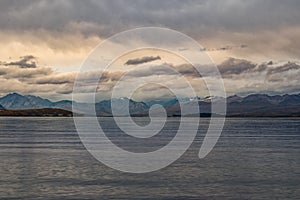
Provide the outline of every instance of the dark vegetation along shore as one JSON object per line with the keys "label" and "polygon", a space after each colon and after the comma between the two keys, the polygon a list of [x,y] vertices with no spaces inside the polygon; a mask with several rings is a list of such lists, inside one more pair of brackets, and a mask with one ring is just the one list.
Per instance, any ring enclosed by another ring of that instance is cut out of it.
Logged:
{"label": "dark vegetation along shore", "polygon": [[61,109],[51,108],[43,108],[39,109],[35,109],[17,110],[0,110],[0,116],[11,116],[28,117],[72,117],[73,115],[74,114],[70,111],[65,110]]}

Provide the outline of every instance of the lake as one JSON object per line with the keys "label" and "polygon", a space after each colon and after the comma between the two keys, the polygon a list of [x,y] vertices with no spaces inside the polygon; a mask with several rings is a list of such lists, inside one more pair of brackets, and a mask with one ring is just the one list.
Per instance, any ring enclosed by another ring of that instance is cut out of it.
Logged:
{"label": "lake", "polygon": [[[1,158],[0,167],[0,199],[7,199],[300,199],[300,118],[228,118],[221,136],[215,148],[203,159],[198,159],[198,154],[201,143],[209,122],[207,118],[201,119],[197,137],[187,152],[179,159],[167,167],[157,171],[144,174],[133,174],[116,171],[104,165],[92,157],[83,146],[76,131],[72,118],[43,118],[1,117],[0,122],[0,154]],[[168,118],[167,128],[151,141],[139,140],[132,142],[124,135],[120,134],[119,130],[110,118],[101,118],[100,120],[112,141],[127,150],[141,152],[160,148],[173,138],[179,123],[179,118]],[[146,118],[136,118],[137,123],[143,124]]]}

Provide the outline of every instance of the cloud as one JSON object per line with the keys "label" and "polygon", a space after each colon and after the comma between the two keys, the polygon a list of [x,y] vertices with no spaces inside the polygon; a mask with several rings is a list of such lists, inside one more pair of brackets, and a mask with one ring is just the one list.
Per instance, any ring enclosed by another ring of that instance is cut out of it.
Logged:
{"label": "cloud", "polygon": [[17,66],[21,68],[35,68],[37,67],[36,62],[36,57],[35,57],[31,55],[27,55],[19,58],[21,59],[19,61],[7,62],[0,62],[1,65],[8,66]]}
{"label": "cloud", "polygon": [[104,71],[102,74],[100,82],[101,81],[105,82],[118,81],[124,74],[124,72],[120,70],[116,71]]}
{"label": "cloud", "polygon": [[272,81],[277,81],[282,80],[282,79],[278,77],[273,77],[277,74],[280,74],[281,78],[282,77],[286,76],[287,77],[291,76],[291,74],[286,74],[290,71],[294,70],[294,72],[300,72],[300,65],[294,62],[289,62],[280,64],[276,64],[272,61],[265,63],[258,64],[244,59],[230,58],[219,65],[218,65],[218,67],[220,72],[224,79],[225,78],[233,79],[236,78],[245,78],[245,76],[259,73],[259,75],[265,75],[268,80],[269,81],[274,80]]}
{"label": "cloud", "polygon": [[162,59],[158,56],[145,56],[145,57],[133,59],[129,59],[125,64],[126,65],[137,65],[150,62],[157,60],[161,60]]}
{"label": "cloud", "polygon": [[[201,77],[201,76],[197,70],[193,65],[189,64],[180,64],[178,65],[170,63],[162,63],[164,64],[150,65],[144,66],[140,68],[135,68],[130,71],[127,72],[126,75],[127,77],[136,78],[141,77],[162,76],[175,76],[173,75],[180,76],[186,76],[191,78],[196,77]],[[200,67],[208,72],[210,67],[208,66],[197,66]],[[126,74],[124,71],[122,75]]]}
{"label": "cloud", "polygon": [[216,48],[201,48],[200,51],[209,51],[207,52],[212,51],[226,51],[236,49],[241,49],[246,48],[249,46],[245,44],[240,44],[242,45],[227,45],[222,47]]}
{"label": "cloud", "polygon": [[291,62],[289,62],[285,64],[284,65],[272,68],[269,68],[268,71],[268,75],[270,75],[280,73],[286,72],[292,70],[299,70],[300,72],[300,66],[298,64]]}
{"label": "cloud", "polygon": [[[197,70],[193,65],[189,64],[181,64],[177,65],[170,63],[164,63],[162,64],[145,66],[141,68],[136,68],[126,74],[126,76],[130,77],[139,78],[137,77],[166,76],[184,76],[192,78],[197,77],[201,77],[201,76]],[[205,68],[205,70],[207,70],[206,68],[210,68],[207,66],[199,66]]]}
{"label": "cloud", "polygon": [[197,70],[193,65],[189,64],[180,64],[182,65],[177,65],[173,67],[181,74],[185,76],[196,77],[201,77],[201,76]]}
{"label": "cloud", "polygon": [[40,84],[53,84],[57,85],[68,84],[68,83],[73,84],[74,82],[76,73],[67,73],[57,74],[53,72],[53,73],[47,76],[40,77],[33,80],[31,83]]}
{"label": "cloud", "polygon": [[44,76],[43,77],[54,73],[52,69],[52,68],[47,67],[31,68],[20,68],[16,66],[12,66],[10,67],[0,67],[0,76],[1,76],[7,79],[17,79],[21,80],[38,77]]}
{"label": "cloud", "polygon": [[136,78],[141,77],[146,77],[162,75],[175,75],[176,73],[175,68],[173,71],[173,66],[171,66],[168,64],[162,64],[158,65],[150,65],[139,68],[135,68],[132,70],[126,73],[127,78],[128,77],[132,77]]}
{"label": "cloud", "polygon": [[51,67],[37,66],[37,63],[32,64],[31,61],[36,60],[35,56],[30,55],[21,57],[21,60],[12,62],[2,62],[0,68],[0,80],[1,84],[0,93],[11,92],[17,92],[30,94],[43,93],[47,93],[51,94],[56,93],[60,93],[66,87],[72,87],[76,73],[72,72],[58,72],[54,71]]}
{"label": "cloud", "polygon": [[254,70],[257,65],[257,64],[251,62],[243,59],[230,58],[228,59],[219,65],[218,66],[220,72],[223,76],[224,77],[233,75],[237,75],[248,72]]}
{"label": "cloud", "polygon": [[272,82],[278,84],[278,88],[288,83],[292,85],[295,84],[299,84],[300,70],[300,65],[296,63],[292,62],[289,62],[282,65],[269,67],[266,71],[266,79],[268,82]]}

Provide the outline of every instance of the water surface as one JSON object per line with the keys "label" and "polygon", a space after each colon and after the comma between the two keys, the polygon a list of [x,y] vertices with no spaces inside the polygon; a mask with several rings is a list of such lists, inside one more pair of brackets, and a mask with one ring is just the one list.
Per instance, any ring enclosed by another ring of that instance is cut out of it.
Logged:
{"label": "water surface", "polygon": [[[145,174],[134,174],[124,173],[111,169],[95,160],[85,149],[79,139],[72,118],[12,118],[2,117],[0,121],[0,199],[300,199],[300,119],[287,118],[265,119],[249,119],[233,118],[227,119],[222,135],[216,146],[210,154],[202,160],[198,159],[198,152],[208,124],[208,119],[201,119],[199,134],[190,148],[181,158],[171,165],[161,170]],[[125,135],[112,123],[111,118],[101,118],[100,120],[113,142],[128,150],[139,152],[145,152],[159,148],[168,143],[173,137],[177,127],[179,118],[169,118],[166,129],[151,141],[143,140],[131,140]],[[144,118],[138,118],[139,123],[143,123]]]}

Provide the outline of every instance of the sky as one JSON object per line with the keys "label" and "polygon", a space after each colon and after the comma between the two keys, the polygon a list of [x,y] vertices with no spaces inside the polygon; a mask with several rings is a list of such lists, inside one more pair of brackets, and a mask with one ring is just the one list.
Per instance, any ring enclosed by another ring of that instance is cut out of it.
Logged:
{"label": "sky", "polygon": [[[38,95],[54,100],[72,99],[72,90],[74,81],[82,64],[97,45],[112,36],[126,30],[143,27],[159,27],[172,29],[183,33],[197,41],[203,48],[194,53],[205,52],[218,67],[222,76],[227,94],[246,95],[252,93],[283,94],[300,92],[300,19],[300,1],[296,0],[281,1],[277,0],[254,0],[250,1],[228,0],[198,0],[134,1],[109,1],[87,0],[43,1],[25,0],[21,1],[9,0],[1,0],[0,8],[0,96],[13,92]],[[171,70],[162,70],[170,67],[180,72],[195,89],[197,95],[204,96],[208,94],[203,81],[195,71],[192,66],[179,56],[168,52],[148,49],[135,51],[115,59],[110,68],[106,71],[98,90],[99,98],[109,98],[111,90],[118,81],[126,72],[133,70],[126,79],[134,86],[134,80],[145,76],[150,80],[156,80],[159,75],[160,80],[179,89],[182,96],[187,96],[184,85]],[[160,98],[167,95],[168,90],[158,85],[148,85],[136,92],[136,99],[151,98]],[[134,40],[124,44],[119,44],[120,49],[134,41],[144,47],[146,41]],[[128,90],[124,88],[118,96],[126,96]],[[201,67],[209,67],[202,63],[197,64]],[[189,51],[179,46],[179,51]],[[102,54],[98,58],[107,59]],[[106,51],[114,51],[112,48]]]}

